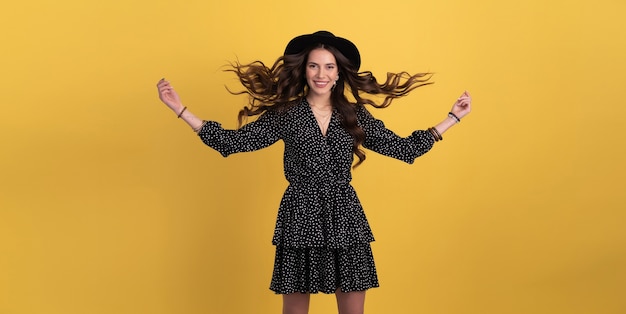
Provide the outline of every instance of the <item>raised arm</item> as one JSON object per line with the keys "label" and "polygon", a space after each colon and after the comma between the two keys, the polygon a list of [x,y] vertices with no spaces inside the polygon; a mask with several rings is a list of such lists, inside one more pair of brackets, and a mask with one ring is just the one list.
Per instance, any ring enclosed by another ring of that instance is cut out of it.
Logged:
{"label": "raised arm", "polygon": [[182,103],[179,96],[172,86],[171,86],[170,82],[164,79],[162,79],[158,82],[157,86],[160,100],[168,106],[176,115],[187,123],[195,132],[199,131],[203,123],[203,120],[197,117],[186,108]]}
{"label": "raised arm", "polygon": [[160,100],[167,105],[177,116],[185,121],[198,135],[205,144],[221,153],[225,157],[234,153],[255,151],[273,144],[281,138],[280,124],[277,115],[272,112],[266,112],[260,115],[256,120],[246,124],[241,128],[234,130],[228,130],[223,128],[220,123],[213,121],[205,121],[197,117],[186,108],[182,103],[178,95],[168,81],[161,79],[157,85]]}
{"label": "raised arm", "polygon": [[357,113],[360,125],[365,132],[365,139],[362,146],[378,153],[404,161],[408,163],[413,163],[414,159],[422,155],[430,150],[435,142],[442,139],[441,135],[451,127],[456,124],[471,111],[471,96],[465,91],[455,102],[447,117],[437,125],[426,130],[420,130],[414,131],[409,137],[401,137],[385,127],[384,123],[380,120],[376,119],[362,106]]}

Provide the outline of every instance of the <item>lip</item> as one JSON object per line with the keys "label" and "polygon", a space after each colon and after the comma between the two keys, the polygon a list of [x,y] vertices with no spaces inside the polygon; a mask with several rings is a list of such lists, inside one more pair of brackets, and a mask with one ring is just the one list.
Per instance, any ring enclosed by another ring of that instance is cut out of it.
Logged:
{"label": "lip", "polygon": [[315,81],[314,79],[313,83],[314,83],[316,87],[320,87],[321,88],[326,87],[329,83],[329,81]]}

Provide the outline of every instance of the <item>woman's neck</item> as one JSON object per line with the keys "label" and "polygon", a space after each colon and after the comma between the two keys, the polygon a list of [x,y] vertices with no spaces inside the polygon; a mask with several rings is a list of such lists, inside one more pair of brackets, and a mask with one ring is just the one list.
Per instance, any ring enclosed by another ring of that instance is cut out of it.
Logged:
{"label": "woman's neck", "polygon": [[313,95],[310,94],[306,96],[307,101],[311,107],[315,108],[319,110],[327,110],[331,108],[332,107],[331,103],[330,98],[329,96],[325,96]]}

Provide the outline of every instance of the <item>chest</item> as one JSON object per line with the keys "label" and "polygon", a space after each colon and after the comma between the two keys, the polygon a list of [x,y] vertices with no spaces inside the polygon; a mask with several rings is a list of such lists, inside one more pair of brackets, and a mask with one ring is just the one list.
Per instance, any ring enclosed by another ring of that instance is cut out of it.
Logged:
{"label": "chest", "polygon": [[352,152],[353,138],[341,125],[340,118],[336,112],[331,116],[324,134],[313,114],[304,110],[298,114],[291,117],[285,121],[283,133],[283,139],[285,143],[285,148],[290,151],[308,155],[323,155],[338,158],[351,158]]}

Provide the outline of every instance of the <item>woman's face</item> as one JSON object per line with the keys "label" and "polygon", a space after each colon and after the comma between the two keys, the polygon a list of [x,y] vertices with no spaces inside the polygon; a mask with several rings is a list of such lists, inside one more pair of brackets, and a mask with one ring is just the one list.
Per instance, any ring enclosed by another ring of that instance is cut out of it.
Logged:
{"label": "woman's face", "polygon": [[330,96],[331,90],[338,78],[338,69],[334,55],[329,51],[323,48],[316,48],[310,52],[308,58],[306,66],[306,78],[309,88],[309,92],[318,95],[326,95]]}

